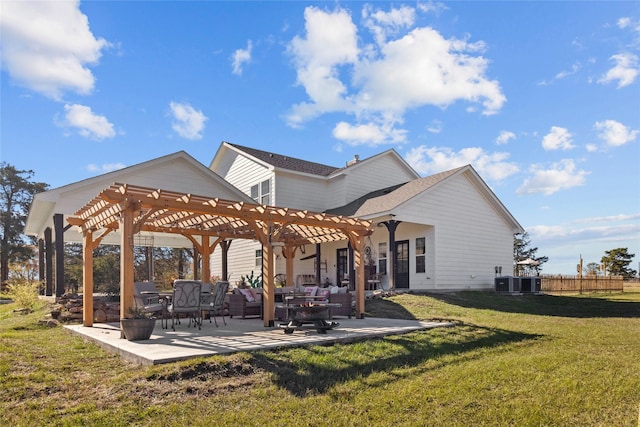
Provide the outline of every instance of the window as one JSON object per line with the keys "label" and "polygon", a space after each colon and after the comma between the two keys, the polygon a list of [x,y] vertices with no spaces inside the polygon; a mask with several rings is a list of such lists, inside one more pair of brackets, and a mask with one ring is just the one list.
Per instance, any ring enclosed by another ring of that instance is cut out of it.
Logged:
{"label": "window", "polygon": [[386,274],[387,272],[387,242],[382,242],[378,244],[378,272],[381,274]]}
{"label": "window", "polygon": [[252,199],[261,204],[266,205],[270,205],[270,180],[265,180],[259,184],[253,185],[250,190],[250,195]]}
{"label": "window", "polygon": [[416,238],[416,273],[425,273],[426,271],[425,252],[426,254],[426,239],[423,237],[419,238]]}
{"label": "window", "polygon": [[255,251],[255,266],[257,267],[261,267],[262,265],[262,249],[260,249]]}

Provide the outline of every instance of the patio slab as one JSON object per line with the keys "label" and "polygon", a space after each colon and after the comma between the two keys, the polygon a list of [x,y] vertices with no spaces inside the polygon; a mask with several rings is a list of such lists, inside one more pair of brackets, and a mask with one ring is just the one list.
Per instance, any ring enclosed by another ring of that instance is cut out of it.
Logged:
{"label": "patio slab", "polygon": [[340,325],[324,334],[320,334],[314,329],[307,329],[287,334],[279,327],[265,327],[261,319],[226,319],[227,326],[218,318],[219,328],[207,320],[203,322],[201,330],[183,323],[173,329],[162,329],[160,321],[156,321],[156,326],[150,339],[142,341],[129,341],[120,337],[119,323],[97,323],[90,327],[79,325],[65,325],[67,329],[98,345],[107,351],[116,353],[126,360],[141,365],[151,365],[171,362],[193,358],[244,351],[268,350],[284,347],[312,345],[313,344],[325,345],[337,343],[345,343],[439,327],[451,327],[454,323],[446,322],[431,322],[412,320],[404,320],[368,317],[364,319],[342,318],[333,319]]}

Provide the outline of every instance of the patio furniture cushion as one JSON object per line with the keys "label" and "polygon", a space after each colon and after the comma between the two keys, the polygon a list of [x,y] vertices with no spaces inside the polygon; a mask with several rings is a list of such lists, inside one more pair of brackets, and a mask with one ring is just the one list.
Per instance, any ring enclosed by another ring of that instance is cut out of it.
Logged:
{"label": "patio furniture cushion", "polygon": [[254,302],[257,300],[256,299],[251,289],[238,289],[239,292],[243,295],[244,295],[248,303],[249,302]]}

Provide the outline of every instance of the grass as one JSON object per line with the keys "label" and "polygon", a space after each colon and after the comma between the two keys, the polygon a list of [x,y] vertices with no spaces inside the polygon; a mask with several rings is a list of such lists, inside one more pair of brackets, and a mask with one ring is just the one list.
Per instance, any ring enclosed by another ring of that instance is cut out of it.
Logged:
{"label": "grass", "polygon": [[0,304],[0,425],[32,426],[37,425],[234,425],[356,426],[427,425],[464,426],[474,425],[637,426],[640,404],[640,293],[580,296],[538,296],[512,297],[479,292],[465,292],[439,295],[400,295],[389,299],[367,301],[367,314],[403,318],[454,320],[457,326],[343,345],[316,346],[220,356],[152,367],[136,367],[62,330],[39,325],[44,309],[28,315],[14,315],[12,304]]}

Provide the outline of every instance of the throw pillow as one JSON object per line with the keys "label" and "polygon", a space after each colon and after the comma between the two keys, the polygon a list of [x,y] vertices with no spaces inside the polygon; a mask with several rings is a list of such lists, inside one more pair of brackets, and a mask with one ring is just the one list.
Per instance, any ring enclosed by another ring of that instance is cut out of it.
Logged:
{"label": "throw pillow", "polygon": [[244,295],[248,303],[249,302],[255,302],[255,296],[254,298],[252,291],[251,293],[251,289],[239,289],[240,293]]}
{"label": "throw pillow", "polygon": [[315,296],[317,292],[318,288],[318,286],[309,286],[304,288],[305,292],[305,296]]}
{"label": "throw pillow", "polygon": [[254,297],[254,301],[259,302],[263,301],[262,300],[262,293],[261,289],[252,288],[250,289],[253,297]]}
{"label": "throw pillow", "polygon": [[324,288],[322,289],[318,289],[317,294],[317,296],[323,297],[324,299],[328,299],[330,294],[330,290],[328,288]]}

